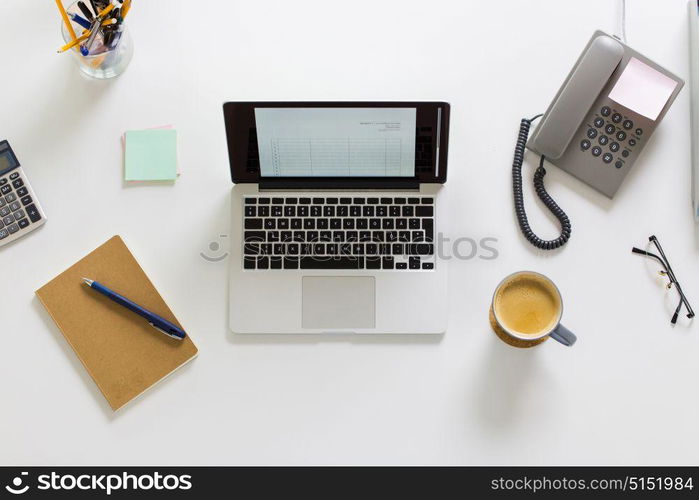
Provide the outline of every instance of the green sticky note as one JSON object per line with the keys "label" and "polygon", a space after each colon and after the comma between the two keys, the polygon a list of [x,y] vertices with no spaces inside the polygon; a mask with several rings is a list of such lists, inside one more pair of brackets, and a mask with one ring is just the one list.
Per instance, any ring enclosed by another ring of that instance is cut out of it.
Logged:
{"label": "green sticky note", "polygon": [[170,129],[153,129],[149,130],[127,131],[125,135],[125,181],[174,181],[177,176],[177,131]]}

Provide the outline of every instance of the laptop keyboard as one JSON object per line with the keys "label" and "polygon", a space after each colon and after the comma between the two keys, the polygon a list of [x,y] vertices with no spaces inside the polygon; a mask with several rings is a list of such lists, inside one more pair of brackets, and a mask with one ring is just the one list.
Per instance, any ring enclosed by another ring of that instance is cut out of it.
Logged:
{"label": "laptop keyboard", "polygon": [[243,265],[246,270],[303,269],[350,269],[431,271],[435,267],[434,199],[429,197],[262,197],[244,197],[244,224]]}

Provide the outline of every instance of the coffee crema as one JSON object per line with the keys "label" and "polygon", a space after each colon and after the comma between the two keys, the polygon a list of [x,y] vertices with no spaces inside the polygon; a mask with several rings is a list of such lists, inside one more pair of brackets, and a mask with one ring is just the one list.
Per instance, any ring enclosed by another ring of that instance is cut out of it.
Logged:
{"label": "coffee crema", "polygon": [[508,330],[516,334],[534,337],[548,333],[556,326],[560,319],[562,308],[560,295],[554,285],[545,277],[532,273],[521,273],[513,276],[499,287],[494,298],[494,312],[501,325]]}

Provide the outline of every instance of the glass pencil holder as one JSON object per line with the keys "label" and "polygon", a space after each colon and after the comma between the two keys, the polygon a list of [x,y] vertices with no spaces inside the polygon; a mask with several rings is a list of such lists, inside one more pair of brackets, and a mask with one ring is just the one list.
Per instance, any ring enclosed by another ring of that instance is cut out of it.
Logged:
{"label": "glass pencil holder", "polygon": [[[120,75],[125,71],[133,56],[133,44],[128,31],[123,23],[111,33],[106,41],[102,33],[98,34],[94,42],[92,49],[88,55],[82,55],[79,45],[68,50],[81,72],[89,77],[97,79],[109,79]],[[72,39],[63,21],[61,21],[61,32],[65,44],[71,43]],[[70,13],[81,14],[76,1],[65,10]],[[78,37],[83,33],[84,28],[75,22],[71,22],[74,30]]]}

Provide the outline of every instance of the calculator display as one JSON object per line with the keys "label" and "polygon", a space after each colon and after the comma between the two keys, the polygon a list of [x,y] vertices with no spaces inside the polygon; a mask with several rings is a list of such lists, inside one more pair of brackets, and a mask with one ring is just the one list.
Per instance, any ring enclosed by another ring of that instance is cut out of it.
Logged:
{"label": "calculator display", "polygon": [[0,151],[0,173],[6,170],[16,167],[17,165],[14,157],[8,149],[4,151]]}

